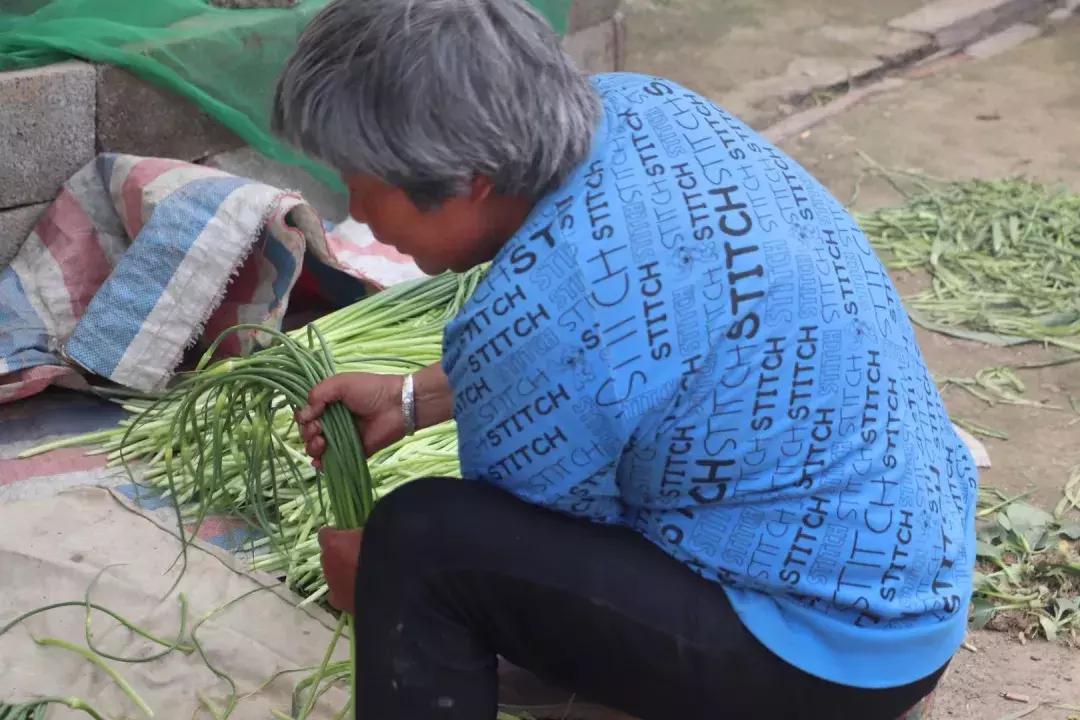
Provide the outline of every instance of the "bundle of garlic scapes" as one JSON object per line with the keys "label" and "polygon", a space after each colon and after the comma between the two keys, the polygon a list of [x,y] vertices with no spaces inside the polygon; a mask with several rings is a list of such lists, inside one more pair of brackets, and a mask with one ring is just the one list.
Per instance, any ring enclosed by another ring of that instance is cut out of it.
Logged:
{"label": "bundle of garlic scapes", "polygon": [[[458,475],[457,433],[452,422],[422,430],[366,459],[348,411],[336,405],[323,423],[329,446],[323,474],[315,472],[306,456],[292,413],[314,383],[336,372],[408,373],[440,359],[444,327],[473,293],[485,269],[479,268],[460,275],[446,274],[389,288],[288,334],[266,331],[270,346],[247,357],[210,362],[212,347],[201,364],[160,399],[127,399],[123,405],[133,416],[115,429],[72,438],[33,449],[32,454],[63,446],[96,444],[113,465],[128,465],[141,483],[162,492],[175,503],[182,528],[196,528],[209,514],[226,514],[246,519],[259,535],[249,543],[255,567],[283,576],[289,585],[312,602],[327,592],[319,563],[316,533],[320,526],[360,527],[373,500],[409,480],[428,475]],[[250,331],[252,327],[238,327],[229,332]]]}

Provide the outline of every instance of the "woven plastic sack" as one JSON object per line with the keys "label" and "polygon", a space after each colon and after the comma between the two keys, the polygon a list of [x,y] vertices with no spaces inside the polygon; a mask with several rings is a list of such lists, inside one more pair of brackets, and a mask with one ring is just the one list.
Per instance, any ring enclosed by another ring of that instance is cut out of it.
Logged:
{"label": "woven plastic sack", "polygon": [[[342,190],[339,178],[328,169],[291,151],[269,133],[269,116],[275,80],[305,26],[327,4],[329,0],[302,0],[291,9],[222,9],[209,5],[207,0],[0,0],[0,71],[35,67],[72,58],[122,67],[149,82],[189,98],[255,148],[273,159],[302,166],[331,187]],[[531,0],[561,35],[564,31],[572,0]]]}

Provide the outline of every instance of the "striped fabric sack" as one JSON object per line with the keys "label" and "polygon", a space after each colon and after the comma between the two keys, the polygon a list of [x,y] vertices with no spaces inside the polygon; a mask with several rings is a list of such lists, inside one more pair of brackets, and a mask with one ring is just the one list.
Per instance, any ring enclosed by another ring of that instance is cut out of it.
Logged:
{"label": "striped fabric sack", "polygon": [[[87,372],[140,391],[161,390],[191,345],[205,345],[225,329],[241,322],[278,328],[308,251],[322,263],[353,276],[371,290],[422,276],[410,258],[376,242],[363,225],[328,233],[315,211],[299,195],[203,166],[172,160],[104,153],[69,179],[8,266],[0,271],[0,404],[33,395],[51,384],[84,387]],[[254,332],[234,336],[221,350],[228,355],[250,351],[256,342]]]}

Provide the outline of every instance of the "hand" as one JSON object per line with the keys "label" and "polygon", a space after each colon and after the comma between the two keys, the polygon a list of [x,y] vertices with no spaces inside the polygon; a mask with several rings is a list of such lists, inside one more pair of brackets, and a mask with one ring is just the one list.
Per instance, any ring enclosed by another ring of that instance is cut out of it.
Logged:
{"label": "hand", "polygon": [[297,412],[296,417],[307,452],[313,459],[315,467],[321,468],[321,458],[327,447],[319,418],[330,403],[341,402],[350,410],[360,431],[365,451],[370,455],[404,437],[405,424],[401,401],[403,378],[399,376],[362,373],[346,373],[331,377],[316,386],[309,392],[308,405]]}
{"label": "hand", "polygon": [[[400,440],[405,435],[405,422],[401,401],[403,378],[399,376],[358,373],[347,373],[332,377],[315,386],[309,393],[308,405],[297,412],[296,416],[307,451],[317,468],[321,468],[321,458],[326,446],[319,420],[327,405],[333,402],[343,402],[353,414],[360,430],[365,451],[370,455]],[[414,374],[415,409],[417,429],[433,426],[452,418],[453,397],[448,381],[439,363],[435,363]]]}
{"label": "hand", "polygon": [[321,551],[321,564],[329,589],[328,598],[331,605],[342,612],[355,614],[355,583],[358,570],[363,537],[362,530],[337,530],[330,528],[322,528],[317,535]]}

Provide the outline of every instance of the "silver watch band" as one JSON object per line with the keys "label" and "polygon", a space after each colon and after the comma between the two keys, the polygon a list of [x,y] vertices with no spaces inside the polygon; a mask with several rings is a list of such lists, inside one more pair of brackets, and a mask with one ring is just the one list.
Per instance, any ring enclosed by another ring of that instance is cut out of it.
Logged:
{"label": "silver watch band", "polygon": [[416,414],[414,384],[414,378],[412,374],[405,376],[402,388],[401,402],[404,419],[404,428],[406,436],[412,436],[416,431]]}

